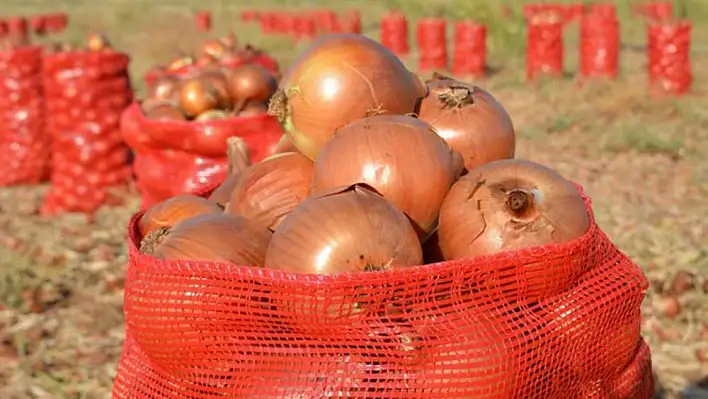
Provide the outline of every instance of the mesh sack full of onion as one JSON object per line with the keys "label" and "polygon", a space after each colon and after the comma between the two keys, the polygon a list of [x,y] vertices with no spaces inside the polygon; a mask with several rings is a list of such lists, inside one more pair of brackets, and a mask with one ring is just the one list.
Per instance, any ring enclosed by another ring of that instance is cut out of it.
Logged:
{"label": "mesh sack full of onion", "polygon": [[121,123],[122,135],[135,154],[135,174],[145,207],[175,195],[195,192],[222,180],[226,177],[227,163],[226,155],[229,138],[238,137],[247,150],[250,159],[257,162],[274,153],[283,133],[280,126],[274,117],[267,115],[267,103],[277,87],[276,77],[264,68],[256,65],[244,65],[230,70],[208,68],[196,70],[184,77],[168,76],[157,79],[150,89],[147,98],[141,103],[135,103],[123,114]]}
{"label": "mesh sack full of onion", "polygon": [[101,36],[92,36],[87,49],[62,52],[47,52],[43,58],[43,67],[47,130],[52,142],[50,188],[44,200],[42,212],[48,214],[63,212],[93,212],[102,205],[120,202],[123,196],[117,192],[124,190],[132,176],[132,171],[129,161],[129,150],[121,138],[119,123],[122,112],[131,103],[133,94],[128,73],[129,56],[105,47]]}
{"label": "mesh sack full of onion", "polygon": [[0,186],[24,184],[36,184],[47,178],[50,154],[50,140],[44,129],[44,99],[42,93],[42,55],[41,48],[36,46],[21,46],[17,47],[0,47],[0,157],[3,161],[0,167]]}
{"label": "mesh sack full of onion", "polygon": [[[473,85],[439,76],[423,85],[384,47],[361,36],[339,35],[321,39],[295,63],[280,85],[279,104],[270,107],[285,123],[287,151],[250,165],[238,150],[229,153],[232,167],[225,181],[213,190],[170,198],[133,217],[129,226],[129,264],[125,288],[126,340],[113,393],[115,398],[285,398],[585,398],[589,397],[650,398],[653,391],[650,354],[640,335],[641,305],[648,282],[640,269],[617,249],[595,223],[590,200],[579,187],[545,166],[513,158],[513,128],[505,111],[491,94]],[[364,82],[360,100],[348,106],[329,89],[344,81]],[[381,66],[391,77],[378,77],[396,88],[397,96],[386,96],[386,84],[365,85]],[[305,111],[328,105],[335,103],[322,124]],[[342,47],[359,50],[342,66]],[[316,85],[321,70],[331,79],[329,85]],[[292,82],[299,82],[296,96],[289,95]],[[405,114],[418,107],[420,118]],[[488,146],[488,155],[473,152]],[[378,113],[367,115],[378,102]],[[313,80],[298,78],[298,70]],[[331,96],[317,96],[323,89]]]}

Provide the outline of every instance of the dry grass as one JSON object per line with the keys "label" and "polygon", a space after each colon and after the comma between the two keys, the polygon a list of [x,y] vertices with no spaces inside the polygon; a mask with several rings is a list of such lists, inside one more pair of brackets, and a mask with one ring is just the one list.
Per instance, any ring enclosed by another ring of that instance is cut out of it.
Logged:
{"label": "dry grass", "polygon": [[[699,388],[699,381],[708,377],[708,363],[697,360],[696,352],[708,349],[708,294],[699,287],[679,296],[684,311],[675,320],[662,316],[654,305],[664,284],[681,269],[695,273],[697,286],[708,278],[708,160],[708,100],[703,96],[708,86],[708,47],[702,44],[708,33],[698,21],[695,25],[693,62],[696,82],[693,94],[681,99],[649,97],[646,90],[643,52],[624,51],[622,76],[617,82],[580,84],[572,78],[528,84],[523,82],[523,30],[518,20],[504,21],[494,2],[472,1],[453,5],[442,0],[385,2],[340,0],[324,2],[328,7],[361,8],[367,31],[376,37],[375,22],[383,9],[401,5],[415,15],[442,13],[458,18],[472,15],[491,23],[491,63],[502,72],[479,83],[492,91],[510,110],[519,132],[519,156],[546,163],[584,186],[594,200],[598,221],[618,245],[643,267],[654,284],[646,299],[644,336],[652,347],[655,369],[668,398],[708,398],[708,387]],[[48,220],[35,215],[44,188],[0,189],[0,296],[0,397],[11,399],[40,398],[108,398],[123,335],[121,287],[126,257],[124,226],[137,204],[102,211],[91,225],[82,216],[70,215]],[[255,28],[237,23],[237,8],[224,2],[108,0],[101,2],[74,0],[57,3],[44,0],[30,3],[14,2],[2,9],[7,14],[30,14],[65,8],[71,15],[72,27],[61,39],[79,39],[89,30],[104,30],[117,46],[133,55],[132,69],[138,90],[142,73],[157,61],[166,61],[177,49],[188,50],[205,36],[193,31],[192,12],[196,7],[216,10],[216,31],[234,27],[240,37],[264,47],[286,65],[300,47],[285,39],[261,37]],[[645,38],[642,21],[627,21],[629,5],[621,3],[624,42],[641,46]],[[708,17],[708,4],[703,0],[685,1],[691,16]],[[568,69],[572,71],[577,63],[575,40],[571,33],[568,39]],[[314,7],[286,0],[260,3],[262,7]],[[414,68],[414,56],[406,61]]]}

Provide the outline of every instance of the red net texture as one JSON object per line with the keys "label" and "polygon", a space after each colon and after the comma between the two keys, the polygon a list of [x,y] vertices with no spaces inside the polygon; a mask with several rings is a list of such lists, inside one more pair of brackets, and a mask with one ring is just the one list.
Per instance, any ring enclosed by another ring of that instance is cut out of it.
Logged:
{"label": "red net texture", "polygon": [[[113,391],[113,398],[313,398],[336,397],[365,398],[440,398],[557,399],[616,398],[649,399],[653,393],[650,352],[640,335],[641,305],[648,283],[641,269],[615,247],[593,221],[587,234],[571,242],[471,259],[388,271],[321,275],[296,274],[223,263],[159,260],[138,252],[140,214],[135,215],[129,225],[130,254],[124,305],[127,335]],[[549,274],[531,279],[524,266],[532,264],[542,266]],[[546,285],[566,288],[542,297],[529,294]],[[590,199],[585,199],[591,214]]]}
{"label": "red net texture", "polygon": [[632,14],[636,16],[641,16],[650,19],[663,19],[670,18],[673,14],[673,2],[669,1],[652,1],[632,5]]}
{"label": "red net texture", "polygon": [[388,13],[381,19],[380,26],[380,36],[381,44],[389,49],[394,53],[400,56],[403,56],[408,54],[410,50],[408,39],[408,23],[406,17],[402,12],[396,10]]}
{"label": "red net texture", "polygon": [[534,21],[533,19],[527,23],[526,75],[528,79],[533,79],[540,74],[555,76],[561,76],[563,73],[563,60],[564,56],[563,37],[563,20],[555,21],[540,20]]}
{"label": "red net texture", "polygon": [[650,85],[654,91],[679,95],[688,91],[692,85],[693,77],[689,58],[692,25],[690,21],[654,21],[648,27],[648,64]]}
{"label": "red net texture", "polygon": [[143,198],[143,207],[147,206],[179,194],[197,192],[226,178],[227,170],[227,138],[235,136],[243,138],[248,148],[252,161],[257,162],[274,153],[276,145],[283,133],[281,127],[273,117],[266,115],[200,122],[153,120],[145,117],[138,102],[126,109],[121,119],[122,137],[134,152],[134,170],[137,181],[137,187]]}
{"label": "red net texture", "polygon": [[487,31],[485,26],[472,21],[459,22],[455,25],[454,42],[453,69],[453,73],[457,75],[480,76],[485,75],[486,59],[486,43]]}
{"label": "red net texture", "polygon": [[204,32],[209,32],[212,27],[212,20],[211,13],[205,10],[201,10],[196,12],[194,18],[195,16],[195,26],[197,30]]}
{"label": "red net texture", "polygon": [[446,27],[446,20],[443,18],[426,18],[419,21],[416,26],[416,38],[419,51],[419,69],[421,72],[435,70],[446,70],[448,61]]}
{"label": "red net texture", "polygon": [[44,129],[44,107],[42,73],[42,49],[36,46],[26,46],[0,51],[0,161],[0,186],[6,186],[24,184],[37,184],[47,178],[50,154],[50,140]]}
{"label": "red net texture", "polygon": [[583,77],[599,77],[616,78],[619,68],[620,30],[620,25],[617,19],[598,14],[587,14],[582,16],[580,27],[580,72]]}
{"label": "red net texture", "polygon": [[132,170],[129,164],[129,149],[122,140],[119,125],[121,113],[132,100],[132,91],[128,74],[128,55],[111,51],[99,52],[76,52],[44,54],[43,65],[47,128],[52,140],[51,186],[45,198],[42,210],[43,214],[53,214],[66,211],[91,213],[102,205],[115,203],[120,197],[116,195],[132,177]]}
{"label": "red net texture", "polygon": [[310,15],[296,15],[294,21],[294,34],[297,39],[308,40],[314,38],[316,35],[316,28],[314,18]]}

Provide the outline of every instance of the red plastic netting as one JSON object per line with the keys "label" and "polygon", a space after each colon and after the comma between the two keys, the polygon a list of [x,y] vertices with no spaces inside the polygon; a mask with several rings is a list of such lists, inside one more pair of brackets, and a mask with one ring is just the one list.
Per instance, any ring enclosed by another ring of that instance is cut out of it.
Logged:
{"label": "red plastic netting", "polygon": [[689,90],[693,81],[693,75],[691,70],[690,55],[691,32],[692,26],[691,21],[653,21],[648,28],[648,47],[647,45],[649,79],[652,89],[660,93],[683,94]]}
{"label": "red plastic netting", "polygon": [[129,149],[122,141],[119,127],[120,115],[133,98],[128,73],[128,55],[111,51],[99,52],[76,52],[45,54],[43,64],[47,128],[52,140],[51,186],[44,200],[42,214],[54,214],[60,212],[93,212],[102,205],[121,200],[115,195],[118,188],[124,188],[132,175],[129,159]]}
{"label": "red plastic netting", "polygon": [[252,161],[257,162],[274,153],[276,144],[283,134],[281,127],[273,117],[266,115],[200,122],[153,120],[145,117],[139,104],[135,103],[124,112],[121,121],[122,137],[134,152],[134,170],[137,181],[136,185],[142,196],[142,208],[179,194],[198,192],[226,178],[227,170],[227,138],[235,136],[243,138],[248,147]]}
{"label": "red plastic netting", "polygon": [[[329,275],[303,275],[221,263],[158,260],[137,252],[139,213],[129,223],[130,255],[124,302],[127,336],[113,392],[113,398],[303,398],[347,397],[352,398],[551,398],[616,398],[649,399],[653,393],[650,352],[640,335],[641,305],[648,283],[640,268],[619,251],[593,221],[587,234],[572,242],[472,259],[382,272]],[[572,276],[562,292],[533,301],[527,294],[538,281],[530,281],[523,267],[529,264],[542,264],[549,272],[547,284],[558,286],[557,276]]]}
{"label": "red plastic netting", "polygon": [[35,184],[47,179],[50,154],[50,140],[44,129],[44,105],[42,84],[42,49],[36,46],[16,48],[0,52],[0,160],[0,187],[21,184]]}
{"label": "red plastic netting", "polygon": [[618,75],[619,63],[620,33],[619,20],[600,14],[587,14],[582,16],[580,27],[580,72],[583,77],[601,77],[614,78]]}
{"label": "red plastic netting", "polygon": [[540,74],[559,76],[563,74],[563,61],[564,57],[563,36],[563,20],[530,20],[527,25],[526,71],[526,75],[528,79],[533,79]]}
{"label": "red plastic netting", "polygon": [[486,41],[487,33],[486,26],[473,21],[464,21],[455,24],[454,43],[453,68],[453,73],[457,75],[462,75],[481,76],[485,74],[486,60]]}
{"label": "red plastic netting", "polygon": [[447,28],[447,21],[443,18],[425,18],[417,22],[416,29],[416,38],[419,51],[419,71],[422,72],[434,70],[446,70],[448,61],[446,32]]}
{"label": "red plastic netting", "polygon": [[401,11],[395,10],[386,14],[382,19],[380,25],[380,36],[381,44],[389,49],[394,53],[400,56],[403,56],[408,54],[410,50],[408,39],[408,23],[404,14]]}

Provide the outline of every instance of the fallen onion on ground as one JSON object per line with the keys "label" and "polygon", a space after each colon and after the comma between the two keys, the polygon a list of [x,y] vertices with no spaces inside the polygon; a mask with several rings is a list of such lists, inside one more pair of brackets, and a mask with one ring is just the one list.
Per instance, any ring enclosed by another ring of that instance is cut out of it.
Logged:
{"label": "fallen onion on ground", "polygon": [[299,153],[283,153],[274,155],[244,170],[233,190],[225,211],[232,214],[242,216],[273,231],[289,213],[308,196],[314,167],[312,161]]}
{"label": "fallen onion on ground", "polygon": [[463,159],[465,167],[469,170],[495,160],[513,158],[515,153],[515,132],[511,118],[501,104],[489,93],[480,87],[436,74],[432,80],[428,82],[429,95],[422,100],[418,113],[419,118],[430,123],[455,151],[459,152]]}
{"label": "fallen onion on ground", "polygon": [[369,184],[412,219],[422,238],[433,232],[441,205],[454,179],[453,162],[449,146],[439,137],[428,123],[409,116],[397,115],[380,115],[360,119],[338,129],[333,139],[328,142],[316,159],[312,186],[314,191],[359,183]]}
{"label": "fallen onion on ground", "polygon": [[362,184],[355,184],[351,186],[335,188],[310,197],[293,210],[289,216],[282,221],[275,231],[266,255],[265,264],[266,268],[291,272],[323,274],[346,272],[376,271],[422,264],[422,251],[416,233],[405,215],[372,188]]}
{"label": "fallen onion on ground", "polygon": [[269,114],[275,116],[282,125],[294,144],[302,154],[314,159],[325,144],[333,136],[335,129],[362,117],[386,113],[393,114],[405,114],[414,112],[417,103],[426,93],[417,76],[409,72],[401,61],[389,50],[377,42],[364,36],[351,34],[327,35],[317,40],[297,58],[283,78],[269,105]]}

